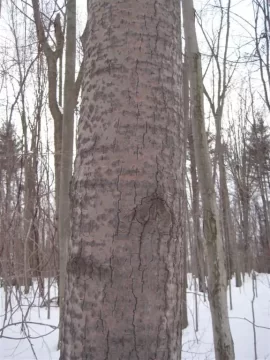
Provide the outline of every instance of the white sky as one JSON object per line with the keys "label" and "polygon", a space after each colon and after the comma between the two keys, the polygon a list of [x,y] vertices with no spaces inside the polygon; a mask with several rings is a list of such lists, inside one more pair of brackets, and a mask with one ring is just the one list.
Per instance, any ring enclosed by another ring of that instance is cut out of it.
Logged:
{"label": "white sky", "polygon": [[[251,4],[251,0],[232,0],[231,31],[229,49],[230,59],[233,60],[237,57],[235,49],[239,46],[241,54],[248,53],[253,49],[253,45],[249,45],[250,37],[254,35],[251,27],[248,23],[253,23],[253,12]],[[6,10],[6,5],[10,4],[11,0],[3,0],[2,13],[0,21],[0,72],[2,67],[1,56],[3,60],[3,52],[6,61],[14,62],[14,40],[8,27],[8,23],[10,16]],[[209,6],[205,7],[205,3],[219,4],[219,0],[194,0],[195,5],[197,12],[203,14],[203,21],[204,27],[212,39],[216,36],[217,28],[219,24],[219,14],[218,10],[214,9]],[[250,66],[243,65],[239,66],[233,80],[235,92],[237,92],[244,79],[248,82],[249,76],[252,76],[253,87],[260,89],[261,85],[261,81],[259,77],[258,71],[254,72],[255,69]],[[87,0],[77,0],[78,36],[82,33],[86,22],[87,14]],[[203,66],[206,67],[208,57],[204,55],[209,54],[207,46],[198,26],[198,34],[200,50],[203,55]],[[18,90],[12,88],[16,85],[16,80],[12,79],[8,89],[9,97],[9,102],[12,103],[12,99]],[[7,93],[0,90],[0,109],[5,108],[7,103]],[[40,5],[53,4],[53,0],[40,0]],[[6,117],[5,113],[1,110],[0,115],[0,121]],[[20,7],[23,0],[13,0]],[[26,6],[27,12],[31,17],[31,8]],[[206,78],[205,85],[209,87],[209,82]],[[221,2],[226,6],[227,0]],[[28,102],[31,103],[31,95]],[[30,5],[31,0],[27,0]],[[241,17],[245,18],[242,21]],[[224,32],[223,41],[225,35]],[[235,99],[235,95],[232,97]],[[208,111],[206,106],[206,112]],[[1,90],[1,81],[0,88]]]}

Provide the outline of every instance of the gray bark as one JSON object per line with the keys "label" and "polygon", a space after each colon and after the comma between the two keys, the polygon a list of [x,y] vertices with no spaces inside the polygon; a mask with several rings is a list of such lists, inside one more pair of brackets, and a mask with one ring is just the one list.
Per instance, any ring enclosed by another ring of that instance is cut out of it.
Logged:
{"label": "gray bark", "polygon": [[61,353],[61,359],[66,360],[84,359],[107,360],[127,359],[134,360],[179,360],[181,356],[181,321],[183,272],[181,263],[183,247],[183,228],[181,222],[181,196],[184,192],[183,170],[184,122],[182,111],[181,77],[180,24],[180,6],[178,0],[127,0],[123,2],[90,0],[88,4],[89,30],[86,48],[85,73],[83,82],[81,114],[78,132],[77,154],[72,183],[72,235],[67,270],[67,291],[64,330]]}
{"label": "gray bark", "polygon": [[[56,243],[59,247],[59,233],[58,229],[59,225],[59,212],[61,169],[62,141],[67,142],[67,139],[62,140],[63,132],[66,137],[66,131],[70,132],[70,124],[63,129],[63,115],[59,107],[62,101],[62,92],[60,89],[62,82],[62,59],[64,44],[64,34],[62,28],[59,14],[57,14],[54,21],[55,43],[56,45],[54,51],[51,47],[46,36],[39,8],[39,0],[32,0],[33,11],[38,41],[46,57],[48,70],[48,95],[50,111],[54,121],[54,140],[55,154],[54,158],[55,162],[55,186],[56,220]],[[79,94],[81,86],[83,70],[83,61],[80,68],[75,84],[70,86],[73,88],[68,90],[69,95],[67,96],[66,117],[72,116]],[[57,75],[59,75],[59,80],[58,85],[59,94],[57,94]],[[57,74],[57,63],[59,60],[59,74]],[[60,191],[66,195],[66,187]],[[71,38],[71,42],[67,42],[72,48],[73,41]],[[66,257],[65,249],[64,252],[61,256]],[[70,149],[66,157],[70,157]],[[64,219],[66,225],[68,220]],[[68,124],[72,123],[68,119]],[[70,179],[69,174],[66,179]],[[63,293],[62,286],[60,292]],[[72,63],[68,63],[72,67]],[[66,173],[70,173],[68,169]],[[68,72],[73,71],[68,69]]]}
{"label": "gray bark", "polygon": [[195,27],[195,20],[192,0],[183,0],[183,13],[185,34],[187,45],[188,57],[191,63],[190,85],[191,91],[191,100],[194,101],[193,110],[193,115],[191,119],[195,150],[195,157],[198,170],[199,182],[202,200],[203,210],[203,222],[208,260],[208,293],[211,311],[215,351],[216,360],[231,360],[235,359],[233,342],[231,334],[228,316],[227,297],[227,283],[224,254],[216,199],[216,195],[212,176],[212,172],[204,120],[203,91],[201,60],[198,48]]}
{"label": "gray bark", "polygon": [[[48,72],[48,97],[49,107],[54,123],[54,147],[55,153],[54,157],[55,167],[55,186],[56,220],[55,218],[56,228],[58,228],[59,214],[60,178],[61,163],[62,143],[62,128],[63,116],[57,100],[57,61],[62,57],[64,42],[64,36],[62,30],[59,16],[57,15],[54,22],[56,44],[56,48],[54,51],[51,47],[46,36],[39,8],[39,0],[32,0],[33,11],[38,41],[46,57]],[[56,243],[59,247],[59,235],[57,230],[56,235]]]}
{"label": "gray bark", "polygon": [[199,281],[199,291],[205,292],[205,277],[204,266],[205,268],[204,261],[204,249],[202,241],[200,222],[199,192],[199,188],[195,157],[195,153],[193,136],[191,126],[188,136],[190,151],[190,160],[191,166],[190,173],[191,171],[192,193],[192,206],[193,228],[194,249],[196,272],[196,276]]}
{"label": "gray bark", "polygon": [[233,271],[235,271],[236,284],[237,288],[241,286],[241,277],[238,258],[238,251],[236,242],[236,238],[234,234],[231,212],[229,196],[224,159],[223,153],[220,158],[220,178],[221,198],[223,217],[223,222],[225,239],[226,249],[227,264],[227,268],[228,280],[232,279]]}
{"label": "gray bark", "polygon": [[76,98],[75,97],[75,76],[76,54],[76,0],[68,0],[66,5],[67,27],[66,39],[65,68],[64,101],[62,144],[61,167],[60,179],[59,210],[59,248],[60,270],[59,289],[60,311],[60,332],[61,334],[63,321],[64,307],[65,278],[66,276],[67,251],[71,233],[70,228],[70,212],[69,189],[72,175],[73,153],[74,129],[74,110]]}

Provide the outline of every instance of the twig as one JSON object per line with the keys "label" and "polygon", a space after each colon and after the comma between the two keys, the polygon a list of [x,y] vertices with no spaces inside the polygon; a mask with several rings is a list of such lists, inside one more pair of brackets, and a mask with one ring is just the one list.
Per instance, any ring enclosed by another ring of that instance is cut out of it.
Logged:
{"label": "twig", "polygon": [[244,320],[248,322],[254,326],[258,328],[267,329],[265,330],[270,330],[270,328],[268,327],[257,325],[253,322],[246,318],[238,317],[229,317],[229,319],[233,319]]}
{"label": "twig", "polygon": [[[1,328],[0,331],[1,331],[9,327],[14,326],[25,324],[30,324],[34,325],[47,326],[53,329],[54,330],[58,329],[58,326],[36,322],[28,321],[19,321],[21,322],[17,322],[12,324],[8,324]],[[0,337],[2,337],[1,335]]]}

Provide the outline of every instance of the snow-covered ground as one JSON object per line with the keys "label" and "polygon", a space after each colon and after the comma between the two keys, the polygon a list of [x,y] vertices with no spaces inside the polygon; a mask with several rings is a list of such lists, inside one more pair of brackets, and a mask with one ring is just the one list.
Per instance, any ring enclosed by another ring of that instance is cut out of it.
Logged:
{"label": "snow-covered ground", "polygon": [[[59,358],[59,352],[57,352],[58,332],[55,328],[58,323],[59,312],[56,304],[52,303],[50,318],[49,320],[47,307],[37,307],[38,301],[35,289],[26,297],[22,294],[22,304],[20,308],[16,299],[12,299],[12,312],[9,310],[6,322],[7,327],[1,335],[1,329],[3,325],[5,297],[4,290],[0,287],[0,360],[12,359],[21,360],[55,360]],[[183,337],[182,360],[215,360],[214,354],[212,334],[211,318],[208,301],[204,301],[203,294],[198,294],[199,324],[199,330],[195,333],[195,295],[190,276],[188,280],[190,286],[187,293],[189,326],[184,330]],[[236,360],[255,360],[254,349],[254,338],[252,309],[253,287],[251,278],[246,276],[244,285],[239,289],[234,287],[234,281],[232,281],[232,301],[233,309],[229,313],[232,332],[235,346]],[[270,275],[260,274],[257,278],[257,296],[254,301],[254,305],[257,353],[257,360],[263,360],[270,359]],[[27,325],[22,332],[21,325],[24,315],[32,302],[27,318]],[[54,287],[51,293],[52,298],[57,295]]]}
{"label": "snow-covered ground", "polygon": [[[230,322],[235,349],[236,360],[255,360],[254,349],[254,336],[252,310],[253,288],[252,279],[246,274],[242,288],[236,288],[234,279],[232,282],[232,303],[233,309],[229,311]],[[182,360],[214,360],[213,335],[212,331],[211,316],[208,301],[204,302],[203,294],[198,295],[199,321],[199,331],[195,332],[195,297],[191,290],[188,289],[188,310],[189,326],[184,331],[182,343]],[[265,274],[259,274],[257,277],[257,293],[254,302],[255,323],[256,327],[257,359],[262,360],[270,359],[270,276]],[[229,302],[229,293],[228,295],[228,304]]]}
{"label": "snow-covered ground", "polygon": [[[50,319],[48,319],[48,309],[45,307],[38,307],[40,300],[38,296],[37,285],[35,281],[34,286],[28,295],[21,294],[21,301],[18,299],[19,293],[16,293],[15,287],[13,287],[12,306],[12,312],[9,308],[5,325],[9,325],[4,331],[1,339],[1,330],[5,316],[5,296],[4,289],[0,287],[0,360],[9,360],[13,359],[20,360],[31,360],[35,359],[42,360],[59,360],[59,352],[57,352],[58,334],[59,309],[53,301],[50,308]],[[56,284],[51,286],[51,292],[50,297],[53,299],[57,294]],[[22,323],[27,324],[22,331]],[[29,310],[27,318],[25,320],[25,314]],[[17,305],[21,302],[22,306]]]}

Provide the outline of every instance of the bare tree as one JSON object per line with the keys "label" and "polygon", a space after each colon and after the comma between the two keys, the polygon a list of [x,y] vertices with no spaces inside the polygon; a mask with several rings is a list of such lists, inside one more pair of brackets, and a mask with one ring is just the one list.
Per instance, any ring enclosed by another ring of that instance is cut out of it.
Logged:
{"label": "bare tree", "polygon": [[269,111],[270,109],[270,9],[268,0],[252,0],[253,4],[254,18],[255,47],[254,54],[252,58],[258,60],[259,70],[261,80],[263,87],[264,96],[262,97]]}
{"label": "bare tree", "polygon": [[77,100],[75,90],[76,44],[76,0],[68,0],[66,6],[67,25],[66,38],[65,73],[64,100],[63,125],[62,144],[61,169],[60,180],[59,219],[59,223],[60,277],[59,297],[60,301],[60,329],[62,329],[64,310],[64,296],[68,245],[70,237],[70,215],[69,188],[72,175],[73,153],[74,131],[74,111]]}
{"label": "bare tree", "polygon": [[[60,264],[62,276],[65,271],[67,238],[69,237],[69,185],[71,177],[72,168],[73,146],[73,131],[74,111],[79,95],[82,80],[83,62],[82,62],[75,82],[75,73],[75,60],[76,52],[74,36],[76,36],[76,7],[68,2],[67,17],[69,23],[67,27],[66,62],[64,104],[64,118],[61,110],[62,98],[61,82],[62,77],[61,72],[62,57],[64,46],[64,33],[61,23],[59,14],[56,15],[54,22],[54,31],[55,39],[52,46],[50,43],[50,29],[47,29],[43,24],[38,0],[32,0],[33,9],[37,35],[40,46],[46,56],[47,64],[49,91],[48,95],[50,112],[54,120],[55,171],[55,180],[56,222],[57,230],[59,226],[61,240],[59,252],[60,256]],[[60,296],[63,300],[64,285],[60,283]],[[60,196],[61,198],[61,220],[59,218]],[[59,243],[59,232],[57,232],[57,243]],[[57,85],[57,75],[59,75],[58,88]],[[57,70],[57,65],[59,61],[59,73]],[[49,26],[51,25],[51,21],[49,21]],[[59,94],[56,93],[59,88]]]}
{"label": "bare tree", "polygon": [[231,360],[235,359],[233,342],[231,334],[228,316],[227,299],[227,282],[224,253],[218,211],[217,206],[215,189],[212,177],[212,172],[204,120],[203,87],[203,83],[200,53],[199,52],[195,28],[195,19],[193,6],[193,2],[188,0],[183,0],[183,12],[185,35],[185,39],[187,43],[187,58],[190,59],[190,87],[192,107],[193,109],[191,119],[194,140],[195,156],[198,170],[199,182],[202,200],[204,233],[207,251],[208,273],[208,293],[211,311],[215,350],[215,356],[217,360]]}
{"label": "bare tree", "polygon": [[60,175],[61,167],[62,140],[62,126],[63,116],[58,104],[57,89],[57,62],[62,56],[64,44],[64,35],[61,26],[59,15],[55,19],[55,48],[53,49],[49,42],[48,35],[49,37],[49,28],[46,35],[40,12],[39,0],[32,0],[33,11],[36,28],[37,36],[40,46],[46,57],[48,72],[48,84],[49,90],[48,95],[50,111],[54,121],[54,132],[55,162],[55,188],[56,210],[56,224],[58,224],[59,212]]}

